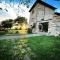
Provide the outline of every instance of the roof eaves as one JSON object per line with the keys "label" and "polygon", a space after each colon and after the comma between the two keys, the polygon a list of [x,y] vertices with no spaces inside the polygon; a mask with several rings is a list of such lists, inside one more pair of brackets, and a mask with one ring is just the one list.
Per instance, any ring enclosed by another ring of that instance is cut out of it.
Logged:
{"label": "roof eaves", "polygon": [[60,16],[60,13],[56,12],[55,13],[55,14]]}
{"label": "roof eaves", "polygon": [[29,11],[30,12],[37,4],[37,0],[33,5]]}
{"label": "roof eaves", "polygon": [[43,1],[39,1],[40,4],[44,4],[43,5],[48,7],[54,10],[56,9],[56,8],[49,4]]}
{"label": "roof eaves", "polygon": [[42,1],[36,1],[33,5],[29,11],[30,12],[37,4],[38,3],[42,4],[53,9],[54,11],[56,8],[50,5],[49,4]]}

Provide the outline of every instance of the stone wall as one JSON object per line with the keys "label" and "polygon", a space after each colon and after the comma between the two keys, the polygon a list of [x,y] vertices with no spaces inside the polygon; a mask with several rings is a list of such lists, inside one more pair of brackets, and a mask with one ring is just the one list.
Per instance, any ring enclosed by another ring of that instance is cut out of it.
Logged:
{"label": "stone wall", "polygon": [[55,28],[53,34],[58,35],[60,34],[60,16],[56,14],[54,14],[53,17],[53,22],[55,26],[52,26]]}

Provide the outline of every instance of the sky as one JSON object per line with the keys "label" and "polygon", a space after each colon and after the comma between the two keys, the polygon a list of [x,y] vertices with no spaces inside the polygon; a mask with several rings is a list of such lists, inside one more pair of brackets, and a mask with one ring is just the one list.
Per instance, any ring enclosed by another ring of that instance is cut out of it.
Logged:
{"label": "sky", "polygon": [[[3,8],[1,9],[3,10],[0,9],[0,21],[2,21],[6,19],[14,19],[18,16],[22,16],[27,18],[29,22],[29,19],[30,15],[29,10],[32,6],[36,0],[30,0],[31,2],[29,4],[30,7],[28,9],[25,5],[21,4],[20,5],[18,4],[22,1],[20,0],[10,0],[12,1],[6,0],[0,0],[0,8]],[[60,13],[60,0],[59,2],[52,0],[44,0],[45,2],[57,8],[56,11]],[[19,5],[19,9],[18,7]],[[27,0],[27,1],[28,1],[29,0]],[[2,3],[1,4],[1,2],[2,2]]]}
{"label": "sky", "polygon": [[45,2],[57,8],[56,11],[60,13],[60,1],[50,0],[44,0]]}

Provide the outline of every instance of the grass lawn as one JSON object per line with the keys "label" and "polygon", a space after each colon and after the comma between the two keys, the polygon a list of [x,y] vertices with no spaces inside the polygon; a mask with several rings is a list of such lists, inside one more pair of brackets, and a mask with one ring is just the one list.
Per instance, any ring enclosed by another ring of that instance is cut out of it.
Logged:
{"label": "grass lawn", "polygon": [[23,60],[25,54],[29,54],[31,58],[31,60],[60,60],[60,37],[46,36],[42,36],[38,37],[35,37],[24,39],[12,40],[14,39],[10,40],[0,40],[0,60],[15,60],[15,59],[17,56],[19,60]]}
{"label": "grass lawn", "polygon": [[28,44],[32,50],[35,54],[35,57],[32,57],[32,60],[60,60],[60,37],[54,37],[50,36],[52,37],[42,36],[40,37],[35,37],[29,38],[29,43]]}
{"label": "grass lawn", "polygon": [[8,32],[5,31],[0,31],[0,35],[4,35]]}

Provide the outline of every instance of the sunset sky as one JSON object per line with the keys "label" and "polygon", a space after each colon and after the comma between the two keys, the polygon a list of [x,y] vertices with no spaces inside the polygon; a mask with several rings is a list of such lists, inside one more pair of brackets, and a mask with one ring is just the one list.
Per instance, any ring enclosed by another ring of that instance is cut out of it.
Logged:
{"label": "sunset sky", "polygon": [[[31,0],[31,2],[29,4],[30,7],[28,8],[24,5],[23,4],[19,5],[19,7],[18,9],[19,0],[13,0],[15,1],[12,0],[10,4],[9,0],[4,1],[6,0],[0,0],[0,8],[3,8],[1,9],[3,10],[0,9],[0,21],[7,19],[10,19],[8,18],[13,19],[15,19],[19,14],[19,16],[23,16],[27,18],[29,21],[29,15],[30,17],[29,10],[36,0]],[[52,0],[44,0],[45,2],[57,8],[57,10],[55,11],[60,12],[60,0],[59,2]],[[14,2],[14,6],[13,4]],[[20,0],[20,1],[21,1],[22,0]],[[2,2],[2,3],[1,4],[1,2]],[[11,6],[10,7],[10,5],[11,5]]]}

